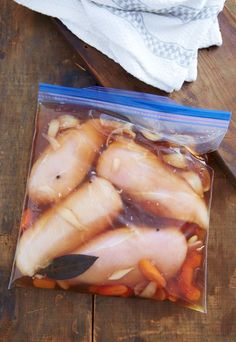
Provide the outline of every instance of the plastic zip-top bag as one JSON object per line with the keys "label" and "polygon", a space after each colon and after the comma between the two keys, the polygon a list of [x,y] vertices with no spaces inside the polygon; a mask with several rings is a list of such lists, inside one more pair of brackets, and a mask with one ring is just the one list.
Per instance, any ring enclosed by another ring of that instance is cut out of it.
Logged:
{"label": "plastic zip-top bag", "polygon": [[77,89],[41,84],[38,99],[38,107],[28,180],[19,235],[10,284],[43,288],[57,288],[110,296],[134,296],[159,300],[169,300],[200,311],[206,312],[206,280],[207,244],[209,225],[209,213],[212,191],[213,171],[207,164],[204,154],[217,149],[228,128],[230,113],[226,112],[193,108],[182,106],[167,98],[153,95],[98,87]]}

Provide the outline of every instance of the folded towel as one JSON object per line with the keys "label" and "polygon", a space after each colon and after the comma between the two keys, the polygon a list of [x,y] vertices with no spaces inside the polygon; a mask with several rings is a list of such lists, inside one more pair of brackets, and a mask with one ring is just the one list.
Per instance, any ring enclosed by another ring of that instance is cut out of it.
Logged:
{"label": "folded towel", "polygon": [[197,63],[198,49],[222,44],[222,40],[217,17],[224,5],[224,0],[112,0],[46,0],[42,1],[34,0],[15,0],[19,3],[39,12],[58,18],[76,35],[84,41],[98,49],[118,63],[131,74],[145,82],[168,92],[180,89],[184,81],[190,82],[196,80],[197,74]]}

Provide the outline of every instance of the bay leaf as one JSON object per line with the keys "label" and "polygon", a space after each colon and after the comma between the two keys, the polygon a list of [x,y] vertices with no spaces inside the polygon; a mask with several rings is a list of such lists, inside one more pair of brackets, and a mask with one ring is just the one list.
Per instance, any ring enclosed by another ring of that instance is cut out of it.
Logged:
{"label": "bay leaf", "polygon": [[73,278],[83,273],[91,267],[98,258],[98,257],[94,256],[79,254],[68,254],[70,255],[65,255],[54,259],[49,266],[41,270],[37,273],[52,279],[59,280],[64,280],[68,279]]}

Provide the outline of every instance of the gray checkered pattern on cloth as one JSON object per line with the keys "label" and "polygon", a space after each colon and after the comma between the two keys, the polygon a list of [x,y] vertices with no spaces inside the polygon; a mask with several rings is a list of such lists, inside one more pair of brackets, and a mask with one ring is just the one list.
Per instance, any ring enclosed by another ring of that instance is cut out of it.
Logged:
{"label": "gray checkered pattern on cloth", "polygon": [[159,10],[155,10],[149,7],[140,0],[111,0],[115,5],[121,9],[128,11],[140,11],[166,15],[167,16],[173,16],[178,18],[184,22],[188,22],[194,20],[203,20],[208,18],[215,17],[219,12],[218,6],[204,7],[200,10],[186,6],[177,6]]}
{"label": "gray checkered pattern on cloth", "polygon": [[187,49],[180,45],[176,43],[166,42],[160,40],[155,36],[149,32],[144,22],[143,16],[142,12],[131,11],[127,11],[116,9],[115,8],[102,5],[102,6],[115,15],[121,17],[129,22],[137,31],[143,39],[144,42],[151,52],[157,56],[160,57],[175,61],[179,65],[187,68],[196,57],[196,51],[189,49]]}
{"label": "gray checkered pattern on cloth", "polygon": [[185,6],[178,6],[176,7],[172,7],[168,9],[165,9],[158,11],[158,13],[171,16],[177,17],[183,21],[183,22],[187,22],[195,20],[203,20],[209,18],[215,17],[219,12],[219,8],[216,6],[209,7],[205,7],[199,11],[196,9]]}
{"label": "gray checkered pattern on cloth", "polygon": [[127,10],[144,11],[151,11],[150,7],[149,7],[141,1],[139,0],[112,0],[113,3],[121,9]]}

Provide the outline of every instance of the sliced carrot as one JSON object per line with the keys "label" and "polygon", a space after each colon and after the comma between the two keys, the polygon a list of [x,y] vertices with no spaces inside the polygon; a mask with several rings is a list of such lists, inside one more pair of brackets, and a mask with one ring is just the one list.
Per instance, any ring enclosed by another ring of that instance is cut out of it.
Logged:
{"label": "sliced carrot", "polygon": [[146,278],[150,281],[152,281],[156,282],[159,287],[165,287],[166,285],[166,281],[157,268],[153,265],[151,261],[147,259],[141,259],[138,265],[140,270],[145,277]]}
{"label": "sliced carrot", "polygon": [[190,301],[196,301],[200,299],[201,295],[201,294],[200,290],[192,285],[190,285],[190,286],[186,288],[186,293],[185,291],[186,298]]}
{"label": "sliced carrot", "polygon": [[31,222],[32,218],[32,213],[30,209],[31,208],[27,208],[24,212],[22,216],[21,223],[21,225],[20,226],[22,231],[26,230],[29,226]]}
{"label": "sliced carrot", "polygon": [[49,279],[40,279],[36,278],[34,279],[33,280],[33,285],[38,288],[44,288],[51,289],[55,288],[56,284],[56,281]]}
{"label": "sliced carrot", "polygon": [[177,297],[172,295],[168,295],[168,300],[173,301],[171,302],[175,302],[179,299]]}
{"label": "sliced carrot", "polygon": [[158,288],[154,296],[152,297],[157,300],[164,301],[167,297],[166,291],[162,288]]}
{"label": "sliced carrot", "polygon": [[193,268],[195,268],[200,267],[202,260],[202,255],[198,252],[195,250],[194,250],[190,252],[186,262],[187,262],[187,264],[191,266]]}
{"label": "sliced carrot", "polygon": [[169,280],[166,287],[167,296],[171,296],[178,297],[179,299],[180,295],[180,292],[178,280],[176,278],[172,278],[174,279]]}
{"label": "sliced carrot", "polygon": [[192,267],[186,264],[186,265],[183,266],[182,271],[180,275],[180,282],[184,283],[185,284],[190,284],[192,283],[194,270]]}
{"label": "sliced carrot", "polygon": [[120,296],[123,297],[129,297],[133,296],[134,292],[131,288],[127,288],[127,292]]}
{"label": "sliced carrot", "polygon": [[57,280],[56,282],[62,289],[67,290],[68,290],[70,286],[68,282],[64,280]]}
{"label": "sliced carrot", "polygon": [[88,287],[88,290],[90,293],[97,294],[98,292],[99,287],[97,286],[92,286],[92,285]]}
{"label": "sliced carrot", "polygon": [[182,269],[179,276],[179,287],[182,294],[185,298],[191,301],[196,301],[200,299],[201,293],[199,289],[193,285],[194,270],[199,267],[200,267],[202,260],[202,255],[198,252],[195,249],[188,254],[187,258],[182,267]]}
{"label": "sliced carrot", "polygon": [[124,285],[109,285],[105,286],[90,286],[89,288],[89,292],[98,294],[102,295],[111,296],[125,296],[129,294],[130,292],[128,287]]}

